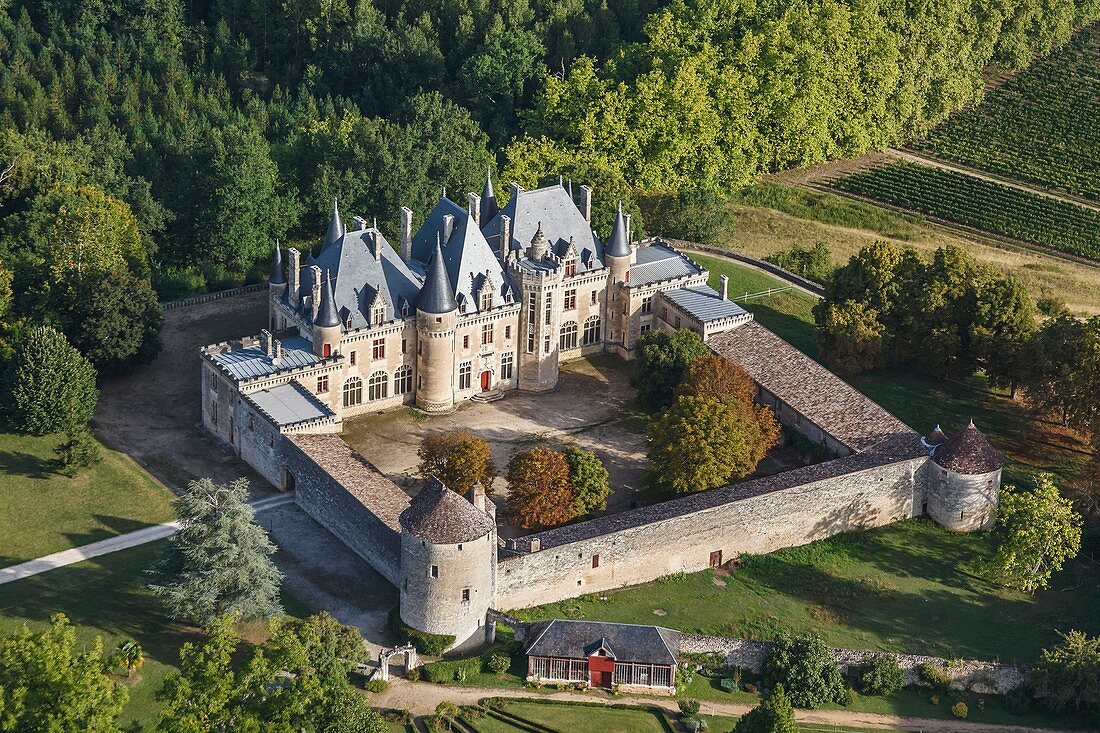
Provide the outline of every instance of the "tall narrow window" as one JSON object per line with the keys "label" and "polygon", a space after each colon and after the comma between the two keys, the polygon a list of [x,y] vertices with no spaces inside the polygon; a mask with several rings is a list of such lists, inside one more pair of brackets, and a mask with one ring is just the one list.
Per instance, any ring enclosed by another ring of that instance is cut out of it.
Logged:
{"label": "tall narrow window", "polygon": [[353,350],[349,354],[349,365],[357,365],[357,351]]}
{"label": "tall narrow window", "polygon": [[481,341],[482,345],[492,344],[494,339],[494,327],[492,323],[483,324],[481,331]]}
{"label": "tall narrow window", "polygon": [[572,258],[565,262],[564,271],[564,275],[568,277],[575,276],[577,267],[575,258]]}
{"label": "tall narrow window", "polygon": [[368,399],[374,401],[388,397],[388,383],[389,377],[387,372],[382,371],[372,373],[368,381]]}
{"label": "tall narrow window", "polygon": [[402,365],[394,372],[394,395],[406,394],[412,391],[412,368],[408,365]]}
{"label": "tall narrow window", "polygon": [[329,375],[325,374],[326,375],[320,375],[317,379],[317,386],[316,391],[318,394],[327,393],[329,390]]}
{"label": "tall narrow window", "polygon": [[545,324],[550,325],[552,319],[553,297],[552,291],[545,294]]}
{"label": "tall narrow window", "polygon": [[482,288],[479,295],[479,310],[485,311],[492,308],[493,296],[492,289],[487,285]]}
{"label": "tall narrow window", "polygon": [[471,362],[463,362],[459,368],[459,389],[463,390],[470,389],[471,385],[472,366]]}
{"label": "tall narrow window", "polygon": [[462,341],[462,348],[464,349],[468,349],[469,347],[469,335],[464,335]]}
{"label": "tall narrow window", "polygon": [[512,352],[509,352],[502,354],[500,364],[500,378],[503,380],[509,380],[513,378],[514,360],[514,356]]}
{"label": "tall narrow window", "polygon": [[372,343],[372,359],[377,360],[385,359],[385,338],[375,338]]}
{"label": "tall narrow window", "polygon": [[583,333],[583,339],[582,343],[586,346],[595,344],[599,342],[601,337],[601,325],[599,316],[591,316],[585,321]]}
{"label": "tall narrow window", "polygon": [[342,389],[343,407],[350,407],[359,405],[362,401],[362,380],[358,377],[351,377],[345,381]]}
{"label": "tall narrow window", "polygon": [[641,309],[641,314],[647,314],[652,312],[652,307],[653,295],[647,295],[642,298]]}
{"label": "tall narrow window", "polygon": [[576,309],[576,289],[569,289],[564,292],[563,310],[572,310]]}
{"label": "tall narrow window", "polygon": [[591,298],[590,302],[592,305],[596,305],[598,301],[598,291],[594,290],[591,293]]}

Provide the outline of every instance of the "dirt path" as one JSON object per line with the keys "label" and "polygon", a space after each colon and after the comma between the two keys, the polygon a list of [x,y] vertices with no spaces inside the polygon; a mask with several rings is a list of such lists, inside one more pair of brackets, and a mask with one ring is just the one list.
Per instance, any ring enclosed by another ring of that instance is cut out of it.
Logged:
{"label": "dirt path", "polygon": [[[479,688],[437,685],[422,682],[412,683],[402,679],[394,679],[385,693],[372,695],[370,699],[373,706],[408,710],[415,716],[432,714],[440,702],[451,701],[461,705],[471,705],[489,697],[515,697],[588,702],[604,700],[609,704],[636,701],[659,706],[677,713],[676,700],[668,697],[628,696],[613,699],[600,693],[559,692],[545,694],[516,688]],[[798,722],[932,733],[1057,733],[1054,729],[964,721],[906,717],[840,710],[795,710],[795,717]],[[753,708],[749,705],[701,700],[701,713],[710,715],[741,716]]]}

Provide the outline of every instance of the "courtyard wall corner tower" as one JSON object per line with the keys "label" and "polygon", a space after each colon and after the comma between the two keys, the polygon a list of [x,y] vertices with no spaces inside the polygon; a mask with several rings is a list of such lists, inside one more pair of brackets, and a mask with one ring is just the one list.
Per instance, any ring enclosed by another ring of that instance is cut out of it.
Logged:
{"label": "courtyard wall corner tower", "polygon": [[928,483],[926,513],[939,524],[953,531],[970,532],[989,528],[994,523],[1004,460],[1003,455],[994,449],[981,431],[971,421],[965,428],[949,438],[937,429],[925,442],[932,447],[932,464],[928,467],[932,474]]}

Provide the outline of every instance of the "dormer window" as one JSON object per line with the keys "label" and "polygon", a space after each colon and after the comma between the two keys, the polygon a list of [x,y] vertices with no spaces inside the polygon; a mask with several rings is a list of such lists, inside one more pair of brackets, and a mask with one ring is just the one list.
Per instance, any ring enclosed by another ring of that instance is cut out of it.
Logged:
{"label": "dormer window", "polygon": [[577,265],[576,257],[572,257],[564,263],[564,276],[569,277],[576,275]]}
{"label": "dormer window", "polygon": [[377,326],[384,323],[386,314],[385,305],[379,296],[378,300],[371,310],[371,321],[372,325]]}
{"label": "dormer window", "polygon": [[488,285],[487,285],[482,288],[482,289],[479,295],[479,310],[484,311],[492,309],[493,295],[492,291]]}

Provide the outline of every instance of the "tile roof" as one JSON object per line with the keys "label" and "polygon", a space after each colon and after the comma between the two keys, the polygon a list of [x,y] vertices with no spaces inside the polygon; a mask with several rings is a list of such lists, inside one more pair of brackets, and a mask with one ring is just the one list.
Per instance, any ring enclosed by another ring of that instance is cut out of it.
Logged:
{"label": "tile roof", "polygon": [[563,620],[558,619],[533,625],[529,633],[531,640],[524,653],[531,656],[584,659],[601,644],[613,653],[615,661],[648,664],[677,665],[680,648],[680,633],[663,627],[606,622]]}
{"label": "tile roof", "polygon": [[296,380],[267,389],[242,395],[280,427],[284,427],[322,418],[332,417],[336,414],[320,401]]}
{"label": "tile roof", "polygon": [[706,323],[731,318],[748,316],[747,312],[736,304],[728,300],[723,300],[719,294],[708,286],[699,286],[695,287],[675,289],[663,292],[663,296],[701,322]]}
{"label": "tile roof", "polygon": [[322,360],[314,354],[312,342],[300,336],[295,336],[281,340],[282,348],[282,358],[276,363],[267,355],[259,344],[252,346],[208,355],[210,359],[225,370],[233,378],[242,382],[286,370],[304,367],[318,363]]}
{"label": "tile roof", "polygon": [[637,262],[629,268],[629,285],[633,287],[686,276],[699,274],[703,271],[684,255],[662,244],[651,244],[651,245],[637,248]]}
{"label": "tile roof", "polygon": [[925,454],[918,434],[898,419],[837,376],[756,322],[751,322],[737,328],[710,337],[706,343],[715,352],[739,364],[754,380],[842,444],[854,451],[874,451],[902,458]]}
{"label": "tile roof", "polygon": [[472,541],[483,537],[495,528],[495,522],[484,512],[479,510],[468,500],[447,488],[438,478],[430,477],[420,491],[412,500],[409,506],[400,516],[401,526],[420,539],[436,544],[454,544]]}
{"label": "tile roof", "polygon": [[327,434],[296,434],[285,436],[308,456],[335,481],[365,506],[368,510],[388,527],[396,532],[400,531],[399,516],[410,504],[409,496],[380,472],[365,458],[354,450],[337,435]]}
{"label": "tile roof", "polygon": [[512,250],[526,250],[540,223],[546,236],[551,251],[560,254],[572,238],[582,264],[578,269],[596,270],[603,267],[602,245],[567,190],[559,184],[530,191],[521,191],[509,201],[502,211],[484,227],[484,235],[494,251],[499,253],[501,232],[501,214],[510,217],[512,241],[508,244]]}
{"label": "tile roof", "polygon": [[994,449],[984,434],[971,421],[966,427],[935,448],[933,454],[933,461],[942,467],[963,474],[974,475],[987,473],[1003,468],[1005,461],[1003,454]]}

